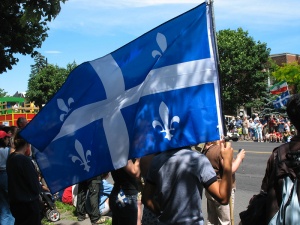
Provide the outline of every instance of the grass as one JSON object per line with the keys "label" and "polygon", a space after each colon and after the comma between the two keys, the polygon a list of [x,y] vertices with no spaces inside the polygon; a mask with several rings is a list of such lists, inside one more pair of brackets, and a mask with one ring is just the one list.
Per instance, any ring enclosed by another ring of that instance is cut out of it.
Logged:
{"label": "grass", "polygon": [[[67,204],[60,202],[62,201],[57,201],[55,202],[58,212],[59,210],[60,216],[60,220],[66,220],[77,221],[76,213],[76,209],[74,206]],[[44,217],[42,220],[42,224],[45,225],[55,225],[55,223],[49,221]],[[103,224],[107,225],[111,225],[111,220],[108,221]]]}

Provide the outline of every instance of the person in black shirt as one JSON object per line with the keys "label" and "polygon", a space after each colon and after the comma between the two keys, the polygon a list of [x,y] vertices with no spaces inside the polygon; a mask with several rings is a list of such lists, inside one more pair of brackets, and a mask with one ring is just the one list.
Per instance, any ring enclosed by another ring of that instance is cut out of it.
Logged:
{"label": "person in black shirt", "polygon": [[7,160],[6,168],[8,177],[8,194],[10,199],[10,203],[11,211],[15,219],[15,225],[41,225],[40,207],[39,198],[40,191],[41,191],[37,172],[32,162],[28,156],[30,153],[30,144],[20,136],[18,131],[16,135],[14,140],[15,150],[12,154],[10,154]]}
{"label": "person in black shirt", "polygon": [[135,161],[129,160],[126,166],[122,168],[112,171],[111,172],[112,177],[114,181],[114,186],[109,198],[109,205],[112,212],[112,225],[124,225],[122,224],[131,225],[136,225],[138,217],[137,197],[138,191],[138,185],[137,181],[140,177],[140,159],[133,160]]}

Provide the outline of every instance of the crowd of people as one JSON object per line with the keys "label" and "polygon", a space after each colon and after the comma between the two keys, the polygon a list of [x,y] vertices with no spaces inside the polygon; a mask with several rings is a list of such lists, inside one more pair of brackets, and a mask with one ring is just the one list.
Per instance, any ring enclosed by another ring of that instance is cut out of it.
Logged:
{"label": "crowd of people", "polygon": [[227,127],[229,132],[233,132],[234,128],[238,133],[241,140],[262,142],[272,142],[285,143],[290,141],[292,137],[296,135],[296,130],[294,126],[287,117],[284,117],[281,115],[276,116],[274,115],[259,117],[256,112],[252,117],[248,116],[243,116],[242,118],[239,116],[234,117],[229,123]]}
{"label": "crowd of people", "polygon": [[[87,215],[93,225],[103,223],[108,219],[104,216],[111,213],[112,225],[131,225],[196,224],[203,225],[205,220],[202,209],[202,194],[204,190],[207,200],[207,224],[231,224],[232,214],[234,208],[235,184],[235,173],[247,154],[242,148],[234,159],[233,154],[233,149],[230,142],[219,140],[206,143],[201,152],[196,150],[189,146],[145,156],[138,159],[130,159],[125,167],[110,172],[114,182],[111,184],[106,180],[109,174],[103,174],[65,189],[62,195],[62,201],[71,204],[76,207],[78,221],[85,220]],[[17,127],[0,127],[0,169],[1,183],[0,224],[24,224],[37,225],[41,224],[39,197],[42,187],[36,166],[32,162],[32,154],[30,144],[20,136],[19,131],[26,125],[27,121],[20,119]],[[283,137],[285,132],[289,132],[295,136],[290,140],[294,147],[299,145],[299,137],[293,131],[300,128],[300,94],[293,96],[286,107],[290,121],[282,117],[259,118],[256,114],[254,118],[242,118],[236,117],[237,121],[232,121],[233,125],[242,129],[242,135],[245,140],[274,141],[273,137],[267,135],[278,131]],[[272,211],[268,212],[268,220],[272,217],[280,205],[280,200],[273,194],[272,205]],[[271,190],[269,174],[266,173],[262,186],[262,190],[267,193]],[[289,142],[290,137],[278,139],[276,135],[275,141]],[[272,164],[268,164],[269,171]]]}

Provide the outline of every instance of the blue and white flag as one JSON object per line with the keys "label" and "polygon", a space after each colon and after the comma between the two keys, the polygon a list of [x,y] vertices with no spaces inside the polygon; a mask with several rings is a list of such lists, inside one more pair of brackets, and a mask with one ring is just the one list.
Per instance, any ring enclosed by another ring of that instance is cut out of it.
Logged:
{"label": "blue and white flag", "polygon": [[273,101],[273,104],[274,108],[281,108],[286,105],[290,97],[289,91],[287,91],[283,92],[280,96],[277,97],[275,101]]}
{"label": "blue and white flag", "polygon": [[195,8],[157,27],[115,51],[101,58],[80,65],[72,71],[63,85],[55,95],[34,118],[21,133],[24,138],[39,150],[36,155],[37,162],[51,191],[55,192],[73,184],[100,174],[123,167],[127,164],[128,159],[136,158],[153,153],[220,139],[223,134],[222,120],[220,102],[220,86],[216,63],[215,42],[211,24],[211,11],[210,6],[204,3]]}

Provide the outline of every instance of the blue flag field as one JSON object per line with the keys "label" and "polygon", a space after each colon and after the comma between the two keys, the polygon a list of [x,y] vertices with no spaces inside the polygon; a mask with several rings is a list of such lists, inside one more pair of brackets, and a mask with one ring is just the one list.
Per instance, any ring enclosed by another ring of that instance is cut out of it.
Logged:
{"label": "blue flag field", "polygon": [[123,167],[127,164],[128,159],[137,158],[146,155],[171,149],[220,139],[223,134],[219,78],[217,70],[215,41],[212,26],[211,6],[203,4],[155,28],[115,51],[98,59],[81,64],[70,73],[65,83],[54,96],[22,131],[21,135],[38,150],[36,156],[37,162],[44,177],[52,193],[97,175]]}
{"label": "blue flag field", "polygon": [[273,100],[273,104],[274,108],[282,108],[284,105],[285,107],[290,97],[290,94],[288,90],[287,91],[280,93],[282,94],[278,96],[274,102]]}

